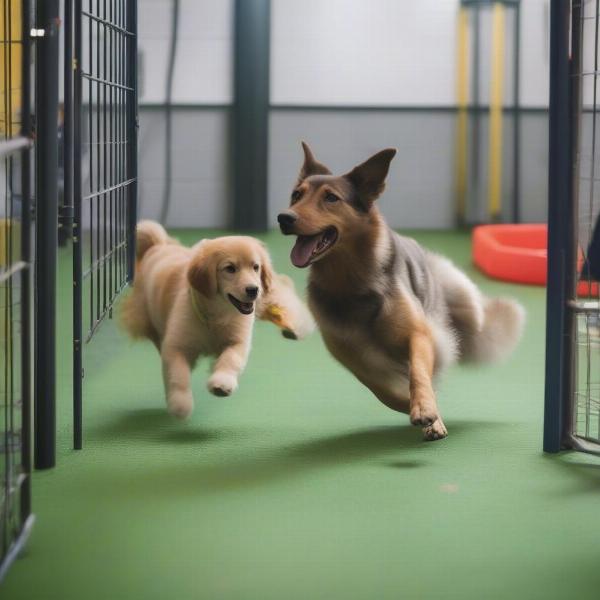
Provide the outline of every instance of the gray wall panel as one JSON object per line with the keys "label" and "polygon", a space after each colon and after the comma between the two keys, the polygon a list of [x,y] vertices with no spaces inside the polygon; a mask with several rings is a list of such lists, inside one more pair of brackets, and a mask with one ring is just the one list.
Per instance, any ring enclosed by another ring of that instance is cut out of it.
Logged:
{"label": "gray wall panel", "polygon": [[[381,148],[392,146],[398,148],[398,154],[392,163],[387,189],[380,203],[382,209],[392,227],[437,229],[454,227],[455,113],[425,111],[299,110],[272,110],[270,140],[269,214],[271,223],[275,226],[277,213],[288,203],[289,193],[303,159],[299,141],[305,139],[320,159],[337,173],[343,172]],[[521,198],[522,220],[528,222],[545,222],[547,207],[547,158],[548,154],[547,113],[528,113],[521,114]],[[478,202],[472,190],[469,196],[469,215],[472,222],[485,221],[487,210],[487,181],[488,161],[487,114],[481,117],[480,150],[481,175]],[[512,120],[508,116],[504,118],[503,137],[503,154],[502,199],[505,218],[510,219],[512,198]]]}
{"label": "gray wall panel", "polygon": [[[229,219],[230,174],[228,166],[229,141],[229,111],[225,109],[192,109],[186,108],[173,110],[173,171],[171,203],[167,225],[174,227],[224,227]],[[140,107],[140,136],[139,140],[140,156],[140,218],[159,218],[162,204],[163,190],[165,180],[164,111],[157,109],[146,109]]]}
{"label": "gray wall panel", "polygon": [[547,222],[548,177],[548,113],[525,113],[521,119],[521,186],[522,220],[526,222]]}
{"label": "gray wall panel", "polygon": [[[400,151],[393,161],[387,190],[381,202],[381,207],[393,227],[436,229],[452,227],[454,223],[454,171],[455,115],[454,111],[336,110],[272,109],[270,115],[268,197],[270,226],[276,226],[276,215],[288,202],[289,194],[302,160],[300,140],[306,140],[320,159],[338,173],[344,172],[383,147],[394,146]],[[174,163],[172,203],[168,225],[175,227],[226,227],[230,221],[231,171],[229,167],[229,112],[227,108],[178,108],[173,114]],[[523,221],[546,221],[547,184],[547,113],[522,113],[521,188]],[[159,218],[164,181],[164,111],[140,107],[140,218]],[[507,208],[510,202],[511,149],[512,127],[508,117],[505,121],[503,193],[503,202]],[[482,118],[481,159],[483,178],[487,170],[487,116]],[[481,188],[484,203],[487,187],[484,179]]]}
{"label": "gray wall panel", "polygon": [[387,111],[273,110],[271,114],[270,150],[269,203],[270,222],[275,226],[277,213],[288,204],[291,187],[294,182],[302,161],[301,140],[307,141],[319,159],[330,167],[335,174],[345,172],[377,151],[388,146],[397,147],[398,153],[392,163],[387,189],[379,205],[393,227],[414,228],[447,228],[453,225],[453,203],[452,196],[455,117],[452,112],[422,113]]}

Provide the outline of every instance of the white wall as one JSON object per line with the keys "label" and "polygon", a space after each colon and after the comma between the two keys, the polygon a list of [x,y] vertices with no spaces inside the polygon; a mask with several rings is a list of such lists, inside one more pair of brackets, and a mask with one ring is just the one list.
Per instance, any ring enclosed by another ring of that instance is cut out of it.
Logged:
{"label": "white wall", "polygon": [[594,88],[596,85],[596,101],[600,102],[600,80],[593,75],[597,62],[600,58],[595,56],[595,21],[594,17],[596,13],[596,3],[592,1],[588,1],[582,5],[584,19],[583,30],[583,42],[582,69],[583,73],[588,73],[583,77],[582,88],[582,99],[585,107],[588,109],[592,108],[594,103]]}
{"label": "white wall", "polygon": [[[456,37],[459,0],[272,0],[271,31],[271,101],[272,105],[377,107],[414,106],[453,106],[456,102]],[[270,122],[269,199],[271,223],[279,206],[287,200],[288,189],[297,172],[298,139],[306,138],[337,167],[343,168],[385,144],[400,148],[388,195],[400,201],[384,206],[396,226],[445,227],[452,222],[454,114],[427,113],[402,115],[395,111],[330,113],[298,111],[288,114],[273,111]],[[225,227],[229,203],[228,126],[227,111],[185,111],[177,116],[171,225]],[[178,104],[232,104],[233,0],[181,0],[180,26],[173,101]],[[139,30],[142,59],[140,104],[164,103],[171,20],[172,0],[139,0]],[[521,99],[523,106],[547,107],[548,67],[549,0],[521,0]],[[164,183],[164,123],[161,111],[150,111],[142,118],[141,144],[142,216],[157,217]],[[528,219],[542,219],[544,212],[547,150],[543,115],[539,121],[524,124],[522,163],[525,213]],[[483,10],[481,24],[482,65],[481,100],[484,104],[488,97],[491,38],[490,10]],[[513,21],[507,17],[505,99],[509,105],[512,93],[510,50],[515,33]]]}
{"label": "white wall", "polygon": [[[454,105],[456,96],[455,70],[458,0],[272,0],[271,39],[271,100],[273,104],[375,106]],[[232,99],[233,0],[181,0],[177,57],[174,85],[174,102],[184,104],[230,104]],[[142,55],[142,78],[141,103],[159,103],[164,102],[171,21],[172,0],[139,0],[139,42]],[[547,106],[548,86],[548,36],[549,0],[521,0],[521,93],[523,106]],[[487,55],[491,42],[491,26],[488,11],[482,13],[482,101],[487,98],[489,59]],[[511,57],[509,52],[514,34],[513,23],[509,17],[506,28],[507,40],[505,99],[511,98]]]}
{"label": "white wall", "polygon": [[[180,104],[230,104],[232,97],[233,13],[233,0],[180,0],[179,32],[173,94],[173,102]],[[140,103],[163,103],[165,99],[166,78],[171,30],[172,0],[140,0],[138,9],[139,19],[139,46],[142,58]]]}
{"label": "white wall", "polygon": [[422,0],[418,2],[390,0],[272,0],[271,68],[271,99],[274,104],[340,105],[448,105],[454,103],[454,58],[457,0]]}
{"label": "white wall", "polygon": [[526,107],[548,107],[549,79],[549,0],[521,0],[521,69],[520,78],[521,100],[522,105]]}
{"label": "white wall", "polygon": [[[408,105],[445,106],[456,104],[456,60],[458,0],[303,0],[272,0],[271,68],[271,99],[273,104],[296,105],[404,106]],[[548,89],[548,22],[548,0],[522,0],[521,33],[522,53],[520,78],[522,102],[525,106],[546,106]],[[481,18],[482,72],[482,102],[486,101],[489,79],[485,74],[490,70],[491,25],[490,10],[483,9]],[[511,96],[512,42],[514,35],[512,12],[507,10],[506,29],[506,65],[505,97],[508,103]]]}

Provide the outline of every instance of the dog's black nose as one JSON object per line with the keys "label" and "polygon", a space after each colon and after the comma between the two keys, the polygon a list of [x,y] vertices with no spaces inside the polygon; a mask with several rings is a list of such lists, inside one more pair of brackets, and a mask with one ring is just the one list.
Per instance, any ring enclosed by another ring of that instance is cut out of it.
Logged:
{"label": "dog's black nose", "polygon": [[251,298],[256,298],[258,294],[258,287],[256,286],[247,286],[245,290],[248,297]]}
{"label": "dog's black nose", "polygon": [[283,233],[289,233],[292,227],[296,221],[298,217],[294,212],[290,211],[284,211],[279,214],[277,218],[278,222]]}

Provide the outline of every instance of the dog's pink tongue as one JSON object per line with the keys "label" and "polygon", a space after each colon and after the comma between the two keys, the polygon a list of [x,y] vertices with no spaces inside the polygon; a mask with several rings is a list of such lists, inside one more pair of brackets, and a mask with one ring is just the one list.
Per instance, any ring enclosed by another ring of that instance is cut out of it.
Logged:
{"label": "dog's pink tongue", "polygon": [[313,236],[298,236],[295,244],[291,252],[291,260],[294,266],[302,268],[308,265],[313,252],[319,241],[321,235],[315,235]]}

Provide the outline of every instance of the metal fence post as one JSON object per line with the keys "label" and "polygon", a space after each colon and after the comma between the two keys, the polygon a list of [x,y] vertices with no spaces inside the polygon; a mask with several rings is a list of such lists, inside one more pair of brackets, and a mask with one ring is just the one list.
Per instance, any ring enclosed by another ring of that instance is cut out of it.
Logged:
{"label": "metal fence post", "polygon": [[521,181],[520,150],[521,146],[520,89],[521,31],[521,9],[520,2],[515,4],[515,12],[514,16],[515,28],[514,63],[513,64],[513,108],[514,112],[513,117],[513,187],[512,220],[516,223],[521,222]]}
{"label": "metal fence post", "polygon": [[571,129],[569,59],[569,40],[570,2],[563,0],[552,0],[551,7],[550,42],[550,107],[549,140],[548,257],[545,411],[543,449],[547,452],[557,452],[561,449],[564,427],[564,408],[568,393],[565,374],[565,363],[567,359],[566,345],[568,341],[566,329],[566,282],[567,272],[572,269],[569,258],[572,252],[568,246],[573,236],[569,230],[567,214],[571,209]]}
{"label": "metal fence post", "polygon": [[233,226],[238,229],[265,231],[268,225],[267,202],[268,124],[269,94],[269,47],[270,25],[270,0],[236,0],[235,9],[233,138],[233,169],[234,173]]}
{"label": "metal fence post", "polygon": [[81,126],[82,80],[81,75],[82,43],[81,0],[74,0],[74,4],[71,8],[71,18],[67,24],[73,28],[72,36],[74,65],[75,65],[72,91],[73,95],[70,114],[65,110],[65,119],[72,122],[73,142],[72,152],[65,157],[70,161],[73,172],[73,195],[72,199],[74,216],[73,221],[73,343],[73,445],[76,450],[82,449],[82,439],[83,417],[82,413],[83,369],[82,345],[83,341],[82,280],[82,254],[81,201],[82,191],[81,168],[75,168],[75,160],[81,161]]}
{"label": "metal fence post", "polygon": [[129,95],[128,118],[128,141],[130,178],[132,182],[128,189],[129,199],[128,207],[127,246],[128,253],[127,258],[127,281],[132,283],[134,275],[136,250],[136,234],[138,191],[137,141],[138,137],[137,82],[137,0],[129,1],[128,20],[128,29],[132,34],[129,38],[128,68],[129,72],[129,86],[132,90]]}
{"label": "metal fence post", "polygon": [[55,466],[56,408],[56,283],[58,208],[58,141],[59,25],[59,0],[37,0],[37,27],[44,30],[44,34],[36,43],[36,115],[37,129],[36,180],[37,184],[36,197],[36,273],[37,293],[36,297],[35,424],[35,465],[38,470]]}
{"label": "metal fence post", "polygon": [[[22,372],[21,376],[22,396],[22,457],[23,469],[26,474],[26,485],[21,498],[21,517],[24,524],[31,513],[31,489],[32,445],[32,389],[33,375],[31,368],[33,364],[32,349],[32,326],[33,320],[32,301],[32,275],[31,260],[32,256],[31,223],[31,149],[22,152],[21,182],[22,210],[21,257],[29,265],[21,273],[21,292],[23,316],[21,322],[21,354]],[[22,105],[21,136],[28,138],[32,136],[31,114],[31,41],[26,33],[31,28],[31,13],[28,0],[22,3],[22,30],[23,34],[22,53]]]}

